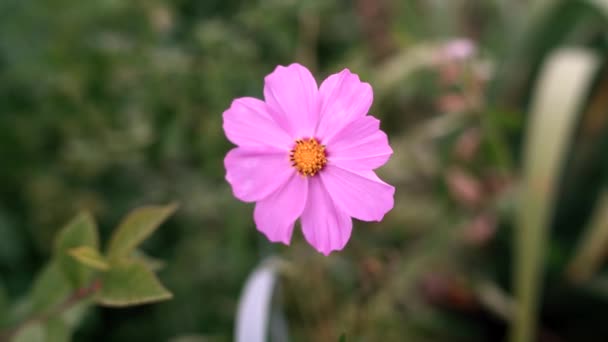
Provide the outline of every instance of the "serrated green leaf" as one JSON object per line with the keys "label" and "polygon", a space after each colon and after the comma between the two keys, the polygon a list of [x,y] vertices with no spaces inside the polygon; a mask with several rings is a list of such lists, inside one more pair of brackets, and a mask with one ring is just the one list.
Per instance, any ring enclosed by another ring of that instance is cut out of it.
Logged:
{"label": "serrated green leaf", "polygon": [[95,269],[104,271],[109,269],[109,265],[104,256],[101,255],[97,250],[92,248],[88,246],[83,246],[71,249],[68,252],[72,257],[82,264]]}
{"label": "serrated green leaf", "polygon": [[133,211],[126,217],[113,234],[109,246],[107,256],[110,261],[116,261],[122,258],[127,258],[139,244],[155,231],[161,223],[167,219],[177,208],[177,204],[171,204],[164,206],[150,206],[139,208]]}
{"label": "serrated green leaf", "polygon": [[114,265],[106,272],[101,275],[101,289],[95,300],[101,305],[119,307],[139,305],[170,299],[172,295],[159,281],[154,273],[147,268],[143,263],[133,261],[129,262],[121,262]]}
{"label": "serrated green leaf", "polygon": [[68,254],[69,250],[78,247],[87,246],[97,251],[99,244],[99,240],[96,225],[91,215],[87,212],[83,212],[78,215],[60,231],[55,241],[55,254],[63,272],[70,281],[75,289],[84,285],[89,281],[93,271],[78,262]]}

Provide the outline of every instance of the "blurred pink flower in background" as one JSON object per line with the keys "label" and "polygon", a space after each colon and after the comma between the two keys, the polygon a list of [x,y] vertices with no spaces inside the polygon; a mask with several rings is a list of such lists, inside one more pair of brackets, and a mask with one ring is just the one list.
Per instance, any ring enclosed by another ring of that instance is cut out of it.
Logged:
{"label": "blurred pink flower in background", "polygon": [[471,40],[467,38],[457,38],[447,42],[440,51],[440,56],[441,60],[446,61],[453,60],[463,60],[468,59],[474,56],[476,52],[477,48],[475,43]]}
{"label": "blurred pink flower in background", "polygon": [[287,66],[279,66],[265,78],[264,101],[249,97],[235,99],[223,116],[223,128],[228,139],[238,146],[230,151],[225,158],[226,178],[232,187],[235,197],[245,202],[256,202],[254,218],[257,228],[272,242],[290,243],[295,221],[299,218],[305,239],[317,250],[326,255],[345,246],[351,234],[353,218],[365,221],[380,221],[393,206],[394,187],[380,180],[373,170],[385,164],[392,153],[386,134],[379,129],[380,121],[367,115],[373,100],[372,87],[367,83],[361,82],[358,76],[346,69],[325,79],[319,87],[308,69],[298,63]]}
{"label": "blurred pink flower in background", "polygon": [[478,50],[477,44],[473,40],[466,38],[456,38],[448,41],[438,48],[434,58],[439,76],[440,85],[446,89],[446,92],[437,98],[437,108],[443,113],[455,113],[478,109],[481,105],[482,97],[482,91],[488,73],[476,59]]}
{"label": "blurred pink flower in background", "polygon": [[446,183],[450,193],[454,199],[466,207],[471,208],[475,208],[481,205],[484,199],[483,187],[479,180],[465,170],[459,167],[451,167],[446,173]]}

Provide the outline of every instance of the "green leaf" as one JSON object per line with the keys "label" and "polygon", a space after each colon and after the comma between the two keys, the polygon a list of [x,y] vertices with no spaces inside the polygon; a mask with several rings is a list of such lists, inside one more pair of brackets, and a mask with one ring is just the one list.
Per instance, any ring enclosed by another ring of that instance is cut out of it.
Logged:
{"label": "green leaf", "polygon": [[116,230],[113,235],[110,242],[107,255],[112,262],[120,259],[129,257],[131,253],[139,244],[155,231],[162,222],[176,210],[177,204],[170,204],[165,206],[150,206],[139,208],[130,213],[123,221]]}
{"label": "green leaf", "polygon": [[28,324],[18,331],[16,335],[10,340],[13,342],[69,342],[71,338],[72,330],[61,317],[52,317],[42,323],[42,321],[34,322]]}
{"label": "green leaf", "polygon": [[165,267],[165,263],[163,260],[152,257],[146,254],[140,250],[135,250],[131,255],[131,259],[135,261],[139,261],[143,263],[150,271],[157,272]]}
{"label": "green leaf", "polygon": [[173,295],[164,288],[155,275],[142,262],[121,262],[111,266],[109,271],[101,274],[101,281],[102,287],[95,300],[101,305],[119,307],[130,306],[150,303],[170,299]]}
{"label": "green leaf", "polygon": [[91,307],[91,299],[84,299],[62,312],[57,311],[72,297],[72,290],[69,282],[63,273],[57,262],[51,262],[44,269],[35,282],[29,294],[21,303],[22,308],[17,308],[19,312],[13,319],[12,325],[16,325],[34,317],[49,317],[46,324],[27,322],[11,340],[24,342],[31,341],[68,341],[72,331],[84,315],[86,309]]}
{"label": "green leaf", "polygon": [[29,296],[30,308],[30,312],[38,314],[48,312],[65,300],[69,294],[71,289],[70,283],[69,283],[57,262],[52,262],[47,265],[35,282],[33,287]]}
{"label": "green leaf", "polygon": [[597,58],[587,51],[578,49],[563,49],[553,54],[545,64],[540,78],[536,86],[531,107],[531,115],[524,148],[524,162],[522,176],[522,188],[517,216],[514,273],[516,303],[510,341],[534,341],[536,320],[544,260],[545,246],[549,236],[549,227],[555,206],[561,173],[581,110],[599,63]]}
{"label": "green leaf", "polygon": [[44,325],[46,332],[46,341],[51,342],[69,342],[71,338],[71,329],[62,318],[56,317],[51,317]]}
{"label": "green leaf", "polygon": [[89,268],[84,266],[68,254],[69,250],[77,247],[88,246],[97,251],[99,244],[99,240],[95,223],[91,215],[86,212],[82,212],[62,229],[58,235],[55,242],[55,253],[62,270],[75,288],[85,285],[90,279],[92,272]]}
{"label": "green leaf", "polygon": [[95,269],[104,271],[109,269],[109,265],[106,260],[97,250],[87,246],[83,246],[75,248],[69,250],[68,253],[78,261],[82,264]]}
{"label": "green leaf", "polygon": [[25,327],[18,332],[11,340],[11,342],[36,342],[47,341],[45,331],[43,325],[39,323],[34,323],[36,324],[31,324]]}
{"label": "green leaf", "polygon": [[68,327],[72,330],[74,330],[82,320],[87,312],[93,305],[93,297],[87,297],[71,307],[67,310],[62,313],[62,319]]}

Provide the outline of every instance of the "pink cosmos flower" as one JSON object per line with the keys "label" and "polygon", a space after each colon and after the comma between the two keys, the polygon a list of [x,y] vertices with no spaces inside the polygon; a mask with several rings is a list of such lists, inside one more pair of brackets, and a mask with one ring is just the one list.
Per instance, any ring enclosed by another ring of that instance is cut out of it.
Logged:
{"label": "pink cosmos flower", "polygon": [[392,153],[386,134],[379,129],[380,121],[368,114],[373,98],[372,87],[367,83],[361,82],[358,76],[346,69],[325,79],[319,87],[308,69],[298,63],[287,66],[279,66],[265,78],[264,101],[249,97],[239,98],[233,101],[230,108],[223,113],[223,128],[228,139],[239,147],[230,150],[225,159],[226,177],[236,197],[245,202],[255,202],[254,218],[257,228],[272,242],[290,243],[295,221],[299,218],[305,239],[317,250],[326,255],[335,250],[341,250],[350,238],[353,218],[365,221],[380,221],[393,206],[394,188],[380,180],[373,170],[385,164]]}

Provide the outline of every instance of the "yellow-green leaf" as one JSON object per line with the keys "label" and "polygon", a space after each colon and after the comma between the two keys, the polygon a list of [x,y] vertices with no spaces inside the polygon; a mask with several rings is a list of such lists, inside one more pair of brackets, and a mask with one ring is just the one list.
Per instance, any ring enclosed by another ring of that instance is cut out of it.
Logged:
{"label": "yellow-green leaf", "polygon": [[131,253],[137,246],[157,229],[159,225],[169,217],[177,208],[177,204],[170,204],[165,206],[150,206],[139,208],[130,213],[123,221],[116,230],[113,235],[110,242],[107,255],[108,259],[112,262],[116,261],[120,259],[129,257]]}
{"label": "yellow-green leaf", "polygon": [[101,255],[97,250],[92,248],[88,246],[83,246],[71,249],[68,253],[75,259],[82,264],[95,269],[104,271],[109,269],[109,265],[104,256]]}
{"label": "yellow-green leaf", "polygon": [[86,284],[90,279],[92,273],[90,269],[77,262],[67,252],[75,247],[87,246],[98,250],[99,240],[96,225],[91,215],[87,212],[83,212],[78,215],[59,232],[55,241],[55,254],[62,271],[70,281],[75,289]]}
{"label": "yellow-green leaf", "polygon": [[172,295],[159,281],[154,273],[147,268],[142,262],[129,261],[131,262],[120,262],[112,266],[108,271],[101,274],[101,289],[95,300],[101,305],[117,307],[131,306],[145,304],[170,299]]}

